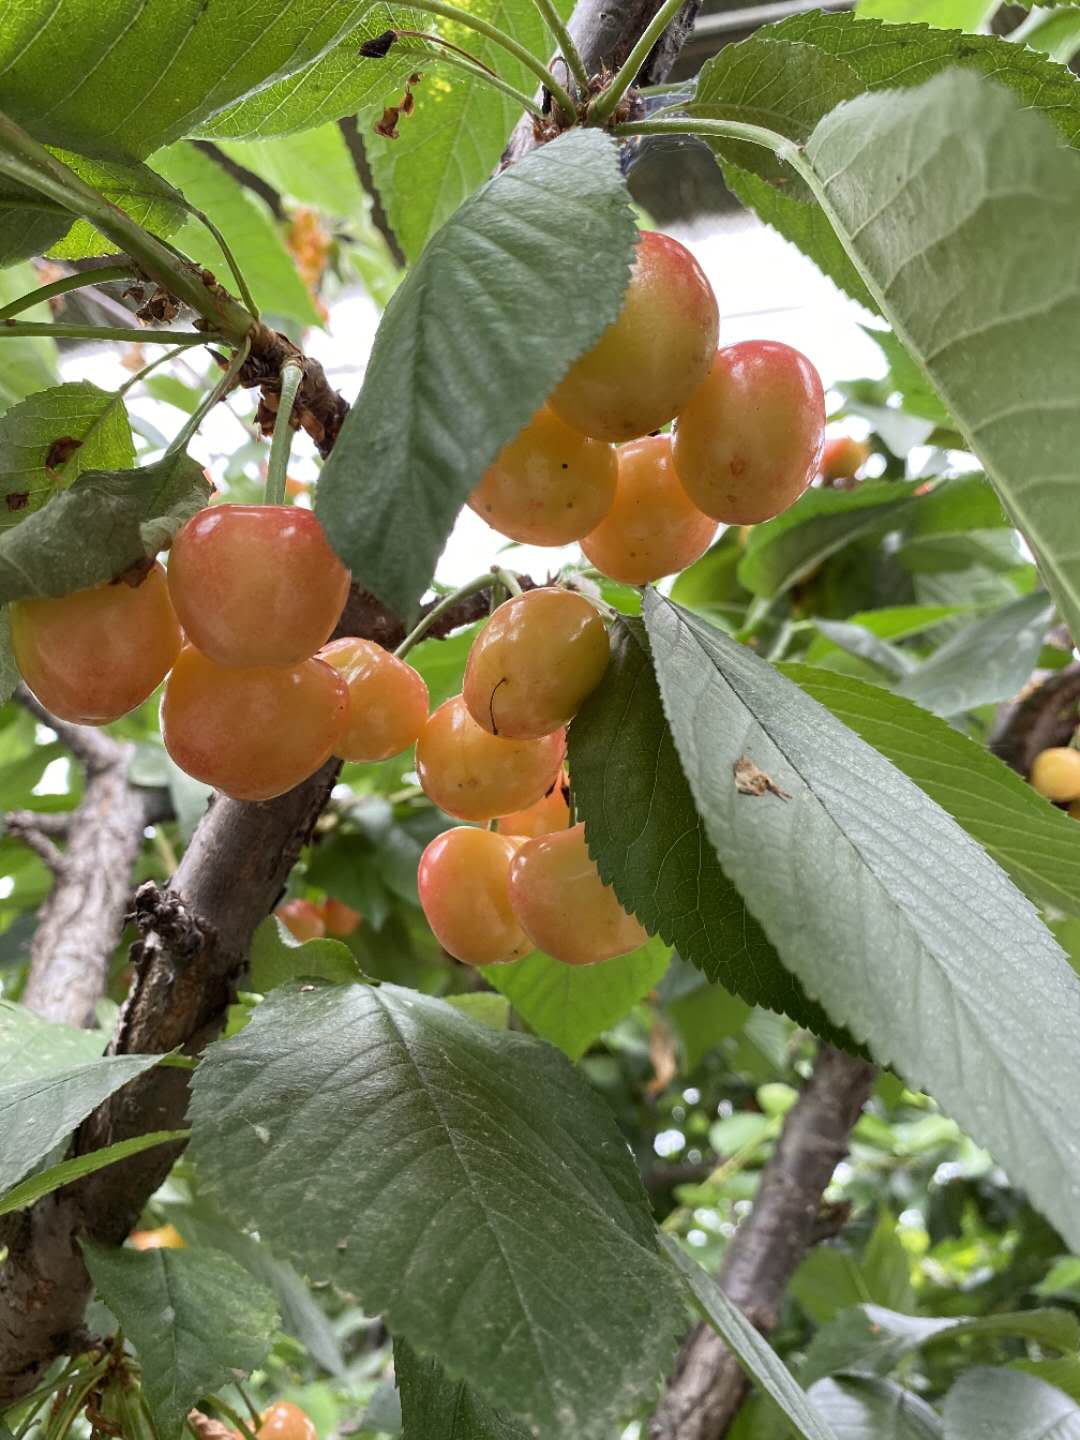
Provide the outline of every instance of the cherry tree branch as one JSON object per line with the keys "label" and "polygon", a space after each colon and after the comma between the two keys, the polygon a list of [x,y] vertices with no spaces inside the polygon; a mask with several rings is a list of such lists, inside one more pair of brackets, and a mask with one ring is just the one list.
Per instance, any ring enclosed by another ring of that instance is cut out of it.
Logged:
{"label": "cherry tree branch", "polygon": [[[773,1155],[763,1171],[753,1208],[728,1247],[719,1278],[723,1290],[765,1335],[775,1326],[786,1289],[798,1265],[816,1238],[822,1195],[835,1168],[847,1152],[850,1135],[877,1074],[871,1063],[823,1044],[814,1071],[788,1115]],[[649,1440],[723,1440],[750,1386],[738,1362],[711,1328],[698,1324],[682,1348],[673,1376],[650,1424]]]}

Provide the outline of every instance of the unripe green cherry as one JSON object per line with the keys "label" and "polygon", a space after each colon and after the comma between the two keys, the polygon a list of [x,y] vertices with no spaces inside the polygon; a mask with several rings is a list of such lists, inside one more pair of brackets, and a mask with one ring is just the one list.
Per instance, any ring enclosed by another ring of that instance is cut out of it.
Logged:
{"label": "unripe green cherry", "polygon": [[535,739],[552,733],[568,723],[604,675],[610,654],[606,627],[596,607],[581,594],[554,587],[542,587],[514,596],[496,609],[474,640],[464,673],[463,699],[474,721],[489,733],[510,739]]}
{"label": "unripe green cherry", "polygon": [[586,847],[583,823],[569,829],[526,840],[517,851],[510,866],[510,892],[515,916],[532,943],[556,959],[570,965],[589,965],[639,948],[649,937],[640,923],[623,909],[611,888],[604,885]]}
{"label": "unripe green cherry", "polygon": [[293,667],[273,666],[238,668],[218,665],[191,646],[185,647],[172,670],[162,701],[161,730],[166,750],[182,770],[234,799],[264,801],[288,791],[315,772],[339,749],[348,719],[348,691],[337,671],[313,658]]}
{"label": "unripe green cherry", "polygon": [[347,637],[332,642],[319,650],[317,658],[336,669],[348,687],[350,703],[348,724],[338,754],[348,762],[377,762],[399,754],[413,745],[427,720],[429,699],[427,684],[414,668],[373,642],[355,637]]}
{"label": "unripe green cherry", "polygon": [[1054,802],[1069,802],[1080,800],[1080,751],[1067,747],[1050,747],[1037,755],[1031,767],[1030,782],[1039,793]]}
{"label": "unripe green cherry", "polygon": [[496,830],[503,835],[530,838],[569,828],[571,821],[570,810],[567,797],[569,790],[567,775],[564,770],[548,794],[524,809],[502,817],[497,821]]}
{"label": "unripe green cherry", "polygon": [[466,965],[483,965],[508,962],[523,956],[532,948],[513,914],[509,890],[509,865],[520,841],[492,832],[465,826],[447,830],[430,842],[420,859],[417,882],[420,901],[429,925],[444,950]]}
{"label": "unripe green cherry", "polygon": [[588,437],[565,423],[549,407],[543,407],[513,441],[506,445],[469,496],[468,505],[499,533],[523,543],[546,546],[564,545],[580,539],[599,523],[614,499],[617,469],[614,446]]}
{"label": "unripe green cherry", "polygon": [[519,810],[539,800],[553,786],[565,757],[565,734],[561,730],[539,739],[513,740],[493,736],[474,722],[460,694],[443,703],[431,715],[417,742],[416,765],[421,785],[430,799],[445,812],[462,820],[485,821]]}
{"label": "unripe green cherry", "polygon": [[671,237],[652,231],[642,231],[621,311],[593,348],[579,358],[549,398],[549,406],[568,424],[596,439],[618,442],[640,437],[664,425],[686,404],[707,376],[717,342],[719,319],[716,298],[702,268],[687,249]]}
{"label": "unripe green cherry", "polygon": [[219,665],[244,667],[273,665],[292,666],[310,657],[328,640],[344,607],[349,587],[349,574],[328,543],[318,518],[309,510],[289,506],[220,504],[203,509],[190,519],[177,536],[170,551],[168,578],[172,600],[188,641]]}
{"label": "unripe green cherry", "polygon": [[717,523],[693,504],[680,482],[672,462],[670,436],[664,435],[639,439],[619,448],[619,479],[615,502],[601,524],[580,543],[585,556],[604,574],[623,583],[641,585],[686,568],[703,554],[716,535]]}
{"label": "unripe green cherry", "polygon": [[790,507],[816,477],[822,450],[825,415],[823,388],[817,370],[803,354],[777,341],[746,341],[719,350],[707,378],[679,416],[674,429],[673,458],[678,477],[693,503],[708,515],[727,524],[748,525],[768,520]]}
{"label": "unripe green cherry", "polygon": [[164,678],[180,652],[182,634],[170,600],[163,567],[156,561],[136,586],[120,581],[80,590],[62,597],[16,600],[10,608],[13,653],[23,679],[40,703],[57,718],[81,724],[101,725],[116,720],[145,701]]}

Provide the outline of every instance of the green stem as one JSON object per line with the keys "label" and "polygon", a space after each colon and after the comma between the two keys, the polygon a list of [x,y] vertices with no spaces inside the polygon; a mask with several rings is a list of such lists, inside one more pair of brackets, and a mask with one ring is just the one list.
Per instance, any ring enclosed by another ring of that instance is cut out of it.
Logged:
{"label": "green stem", "polygon": [[54,338],[65,338],[169,344],[176,346],[204,345],[222,338],[214,334],[149,330],[135,327],[102,327],[10,320],[2,320],[0,324],[0,339],[5,335],[30,336],[50,336]]}
{"label": "green stem", "polygon": [[200,268],[186,261],[73,172],[6,115],[0,114],[0,174],[26,185],[75,214],[91,221],[98,229],[134,259],[145,274],[210,321],[216,330],[236,345],[248,336],[257,324],[256,318],[222,289],[207,287]]}
{"label": "green stem", "polygon": [[246,360],[250,349],[250,339],[245,339],[234,354],[228,367],[213,389],[203,401],[168,447],[167,454],[172,455],[184,450],[206,415],[227,393]]}
{"label": "green stem", "polygon": [[26,1436],[43,1406],[52,1396],[70,1385],[78,1372],[78,1358],[72,1357],[67,1360],[54,1379],[25,1397],[20,1403],[20,1407],[27,1407],[22,1419],[14,1433],[17,1440],[22,1440]]}
{"label": "green stem", "polygon": [[534,4],[541,15],[560,50],[561,54],[583,95],[588,92],[589,76],[583,60],[569,29],[551,0],[534,0]]}
{"label": "green stem", "polygon": [[[771,150],[780,159],[790,164],[805,178],[806,165],[799,145],[785,136],[764,127],[738,121],[684,118],[665,119],[654,116],[647,120],[621,123],[612,127],[612,133],[618,136],[678,134],[700,135],[704,138],[744,140]],[[815,176],[812,183],[816,189],[821,187]]]}
{"label": "green stem", "polygon": [[[465,53],[454,53],[460,47],[451,47],[447,44],[440,44],[439,53],[431,58],[459,70],[505,94],[529,113],[538,118],[543,118],[543,110],[533,97],[518,89],[489,68],[473,58],[467,58]],[[429,36],[417,31],[397,30],[398,34],[426,40],[438,40],[439,37]]]}
{"label": "green stem", "polygon": [[265,503],[279,506],[284,504],[286,496],[286,477],[293,433],[291,418],[293,407],[303,376],[303,369],[299,364],[286,363],[281,370],[279,403],[276,414],[267,471],[265,494]]}
{"label": "green stem", "polygon": [[199,208],[185,202],[190,214],[203,224],[217,243],[224,257],[246,307],[255,319],[259,318],[260,312],[233,251],[217,225]]}
{"label": "green stem", "polygon": [[105,266],[90,272],[77,272],[45,285],[16,299],[0,309],[0,320],[19,314],[39,303],[73,290],[130,278],[132,269],[130,265]]}
{"label": "green stem", "polygon": [[494,577],[489,571],[444,597],[422,616],[416,625],[394,652],[395,657],[404,658],[409,652],[426,634],[433,624],[455,606],[458,602],[491,586],[494,582]]}
{"label": "green stem", "polygon": [[662,4],[607,87],[590,105],[588,113],[588,122],[597,125],[603,124],[611,117],[623,96],[633,83],[655,45],[684,4],[686,0],[665,0]]}
{"label": "green stem", "polygon": [[503,568],[493,567],[493,573],[496,579],[506,590],[511,598],[522,594],[522,588],[515,576]]}
{"label": "green stem", "polygon": [[181,345],[166,351],[143,367],[120,386],[117,392],[118,396],[124,395],[154,370],[176,358],[182,352],[185,347]]}
{"label": "green stem", "polygon": [[225,1417],[246,1440],[255,1440],[254,1432],[249,1424],[230,1406],[217,1395],[207,1397],[208,1402]]}
{"label": "green stem", "polygon": [[256,1432],[262,1424],[262,1418],[246,1390],[238,1379],[233,1382],[235,1390],[240,1396],[252,1419]]}
{"label": "green stem", "polygon": [[512,55],[538,78],[570,120],[576,119],[576,105],[569,93],[556,79],[548,67],[518,41],[487,21],[443,0],[413,0],[410,9],[430,13],[455,22],[483,36]]}

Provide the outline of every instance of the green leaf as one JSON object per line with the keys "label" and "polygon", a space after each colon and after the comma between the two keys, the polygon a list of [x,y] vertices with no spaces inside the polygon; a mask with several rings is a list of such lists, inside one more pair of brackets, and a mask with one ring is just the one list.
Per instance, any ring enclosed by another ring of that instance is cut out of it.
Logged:
{"label": "green leaf", "polygon": [[276,916],[270,915],[258,926],[252,938],[249,967],[249,989],[264,994],[281,985],[303,977],[319,978],[332,983],[350,983],[364,978],[359,965],[350,948],[339,940],[319,939],[303,942],[296,940]]}
{"label": "green leaf", "polygon": [[669,1361],[684,1318],[678,1291],[656,1251],[652,1221],[635,1167],[607,1106],[555,1048],[520,1033],[493,1030],[422,994],[386,985],[277,990],[263,1002],[239,1036],[210,1046],[193,1078],[192,1153],[208,1192],[316,1281],[328,1279],[356,1293],[368,1313],[384,1313],[388,1326],[539,1434],[608,1437],[611,1425],[646,1399]]}
{"label": "green leaf", "polygon": [[[0,419],[0,500],[0,531],[18,524],[60,490],[69,487],[79,474],[91,469],[125,469],[134,464],[134,444],[123,399],[117,392],[105,391],[87,381],[77,381],[39,391],[11,407]],[[79,441],[60,470],[47,463],[51,446],[65,438]]]}
{"label": "green leaf", "polygon": [[867,1242],[862,1258],[861,1267],[868,1299],[889,1309],[905,1311],[915,1309],[915,1297],[910,1276],[910,1263],[908,1254],[898,1234],[896,1222],[892,1214],[883,1208]]}
{"label": "green leaf", "polygon": [[100,1169],[160,1144],[187,1139],[190,1134],[189,1130],[173,1130],[148,1133],[121,1141],[107,1147],[63,1161],[13,1187],[0,1201],[0,1216],[32,1205],[41,1197]]}
{"label": "green leaf", "polygon": [[113,579],[162,549],[187,519],[206,504],[211,490],[200,465],[184,453],[177,453],[138,469],[118,471],[86,471],[69,487],[19,525],[0,534],[0,603],[28,596],[57,596]]}
{"label": "green leaf", "polygon": [[[398,140],[390,140],[374,134],[364,137],[373,177],[386,206],[388,218],[407,258],[415,262],[429,239],[468,196],[492,174],[521,111],[520,106],[485,82],[448,69],[443,75],[431,74],[417,88],[415,110],[401,126]],[[470,10],[509,35],[536,56],[546,61],[551,51],[551,36],[533,0],[482,0]],[[530,94],[537,84],[532,73],[500,47],[460,25],[440,21],[440,33],[465,48],[515,86]],[[555,9],[566,19],[572,7],[566,0],[555,0]]]}
{"label": "green leaf", "polygon": [[142,158],[155,149],[192,132],[200,122],[275,81],[303,71],[351,32],[364,8],[351,0],[306,1],[283,8],[270,0],[259,0],[240,9],[230,0],[200,0],[199,4],[102,7],[99,0],[56,0],[44,15],[37,4],[6,6],[0,14],[0,71],[4,76],[4,110],[41,140],[98,155]]}
{"label": "green leaf", "polygon": [[1051,1360],[1017,1360],[1010,1362],[1010,1368],[1033,1376],[1050,1384],[1063,1391],[1075,1402],[1080,1403],[1080,1357],[1075,1355]]}
{"label": "green leaf", "polygon": [[787,664],[781,671],[901,770],[945,810],[1010,874],[1016,884],[1038,904],[1080,914],[1080,830],[1075,821],[1046,801],[1007,765],[945,722],[901,698],[853,678],[835,675],[809,666]]}
{"label": "green leaf", "polygon": [[921,1398],[890,1380],[822,1379],[808,1390],[809,1399],[842,1440],[942,1440],[941,1422],[935,1411]]}
{"label": "green leaf", "polygon": [[163,1249],[144,1251],[103,1247],[84,1240],[82,1246],[87,1266],[98,1293],[137,1352],[141,1364],[143,1392],[162,1440],[177,1440],[187,1413],[197,1400],[238,1376],[248,1374],[264,1360],[280,1318],[270,1292],[227,1254],[211,1250]]}
{"label": "green leaf", "polygon": [[496,1029],[506,1029],[510,1022],[510,1003],[503,995],[484,991],[445,996],[448,1004],[461,1011],[478,1022]]}
{"label": "green leaf", "polygon": [[980,1367],[968,1371],[959,1378],[946,1397],[944,1409],[944,1440],[1080,1440],[1080,1406],[1059,1390],[1042,1380],[1015,1371]]}
{"label": "green leaf", "polygon": [[0,1194],[5,1194],[83,1121],[100,1104],[129,1081],[160,1062],[161,1055],[104,1057],[38,1072],[34,1077],[0,1084],[0,1131],[6,1138],[0,1154]]}
{"label": "green leaf", "polygon": [[665,718],[643,625],[623,619],[611,628],[611,656],[604,680],[577,715],[568,735],[576,804],[585,823],[588,846],[604,880],[612,885],[624,906],[707,976],[751,1003],[782,1012],[819,1034],[840,1038],[820,1007],[807,998],[793,975],[784,966],[719,863],[699,817]]}
{"label": "green leaf", "polygon": [[975,34],[997,9],[997,0],[950,0],[857,0],[854,13],[861,18],[871,18],[895,24],[907,22],[925,24],[945,30],[959,30]]}
{"label": "green leaf", "polygon": [[[1023,1182],[1034,1203],[1065,1233],[1080,1237],[1075,1196],[1080,1186],[1080,1145],[1068,1117],[1080,1104],[1080,989],[1064,955],[1031,906],[988,855],[944,812],[890,763],[759,657],[650,590],[643,606],[666,712],[691,789],[718,857],[783,959],[831,1016],[916,1089],[923,1089]],[[747,761],[784,793],[740,793],[734,770]]]}
{"label": "green leaf", "polygon": [[685,994],[668,1001],[665,1008],[682,1041],[684,1074],[691,1074],[700,1062],[726,1036],[736,1034],[742,1027],[751,1011],[746,1002],[720,985],[705,983]]}
{"label": "green leaf", "polygon": [[[332,542],[359,582],[400,613],[409,612],[432,579],[435,563],[466,496],[501,447],[521,429],[573,361],[618,314],[636,234],[611,139],[593,130],[576,130],[533,152],[466,201],[435,237],[394,296],[381,323],[360,396],[352,407],[320,479],[316,508]],[[572,253],[590,254],[590,266],[568,264]]]}
{"label": "green leaf", "polygon": [[342,132],[336,124],[325,124],[298,134],[247,143],[223,142],[219,147],[227,156],[265,180],[283,196],[317,208],[327,215],[349,219],[362,217],[370,203],[364,194]]}
{"label": "green leaf", "polygon": [[394,1346],[394,1369],[401,1400],[404,1440],[478,1440],[528,1440],[529,1433],[491,1407],[464,1382],[452,1380],[435,1359],[420,1357],[405,1341],[396,1340]]}
{"label": "green leaf", "polygon": [[[257,306],[273,315],[287,318],[301,327],[323,323],[264,202],[234,179],[209,156],[187,142],[156,153],[152,167],[171,182],[191,204],[211,216],[238,259]],[[198,219],[190,217],[175,241],[177,247],[192,260],[227,278],[227,263],[217,241]]]}
{"label": "green leaf", "polygon": [[594,965],[580,967],[566,965],[539,951],[513,963],[484,967],[485,979],[508,1000],[536,1034],[556,1045],[576,1061],[604,1031],[624,1017],[662,978],[670,962],[671,949],[655,936],[636,952]]}
{"label": "green leaf", "polygon": [[825,1376],[839,1374],[879,1377],[894,1369],[905,1356],[933,1341],[968,1335],[988,1337],[1021,1336],[1049,1348],[1071,1353],[1080,1343],[1080,1322],[1066,1310],[1052,1308],[970,1317],[934,1318],[901,1314],[875,1305],[865,1305],[846,1311],[816,1333],[809,1348],[801,1377],[806,1386]]}
{"label": "green leaf", "polygon": [[[0,347],[0,414],[4,413],[14,402],[54,384],[58,376],[56,343],[48,337],[32,337],[7,335]],[[36,273],[29,265],[19,265],[6,270],[0,268],[0,307],[38,288],[40,282]],[[22,313],[21,318],[47,322],[52,316],[47,304],[39,304]]]}
{"label": "green leaf", "polygon": [[83,1029],[45,1020],[22,1006],[6,1000],[0,1000],[0,1080],[5,1085],[30,1080],[95,1060],[102,1054],[109,1037],[104,1032]]}
{"label": "green leaf", "polygon": [[[1080,291],[1065,256],[1080,221],[1080,158],[1066,151],[1045,118],[1022,109],[1016,98],[970,75],[951,71],[915,91],[861,97],[823,119],[806,145],[805,158],[822,179],[826,207],[907,349],[925,369],[978,457],[1012,519],[1027,539],[1066,624],[1080,633],[1080,524],[1067,482],[1080,438]],[[1002,290],[1001,277],[1020,268],[1025,279]],[[883,168],[871,156],[897,156],[897,163]],[[1034,245],[1043,258],[1038,267],[1026,264]],[[933,236],[927,237],[925,215],[934,215]],[[1017,399],[1017,376],[1023,376],[1023,398]]]}
{"label": "green leaf", "polygon": [[718,1285],[699,1265],[685,1254],[671,1237],[664,1235],[661,1241],[668,1255],[683,1276],[698,1308],[706,1321],[732,1351],[756,1386],[776,1403],[798,1436],[806,1440],[840,1440],[836,1433],[792,1377],[790,1372],[768,1343]]}
{"label": "green leaf", "polygon": [[1080,9],[1067,5],[1054,8],[1034,6],[1027,20],[1010,34],[1010,38],[1036,50],[1063,64],[1068,64],[1080,48]]}

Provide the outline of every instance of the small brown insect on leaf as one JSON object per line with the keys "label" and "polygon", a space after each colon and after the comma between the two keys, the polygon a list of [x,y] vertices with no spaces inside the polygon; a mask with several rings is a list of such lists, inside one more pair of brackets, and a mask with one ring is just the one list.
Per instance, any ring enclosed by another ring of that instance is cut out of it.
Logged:
{"label": "small brown insect on leaf", "polygon": [[12,512],[16,512],[26,508],[29,503],[29,492],[14,492],[5,496],[5,504],[8,511]]}
{"label": "small brown insect on leaf", "polygon": [[366,58],[382,58],[386,56],[398,38],[397,31],[389,29],[379,35],[368,40],[361,44],[359,48],[359,54]]}
{"label": "small brown insect on leaf", "polygon": [[375,133],[389,139],[397,139],[399,135],[397,124],[400,112],[397,106],[389,106],[384,109],[382,117],[373,125]]}
{"label": "small brown insect on leaf", "polygon": [[741,794],[760,796],[768,792],[784,800],[793,798],[779,786],[747,756],[743,755],[733,764],[733,772],[736,790]]}
{"label": "small brown insect on leaf", "polygon": [[82,440],[71,436],[62,436],[52,441],[46,453],[45,460],[45,467],[47,471],[52,471],[64,465],[71,456],[83,444]]}

